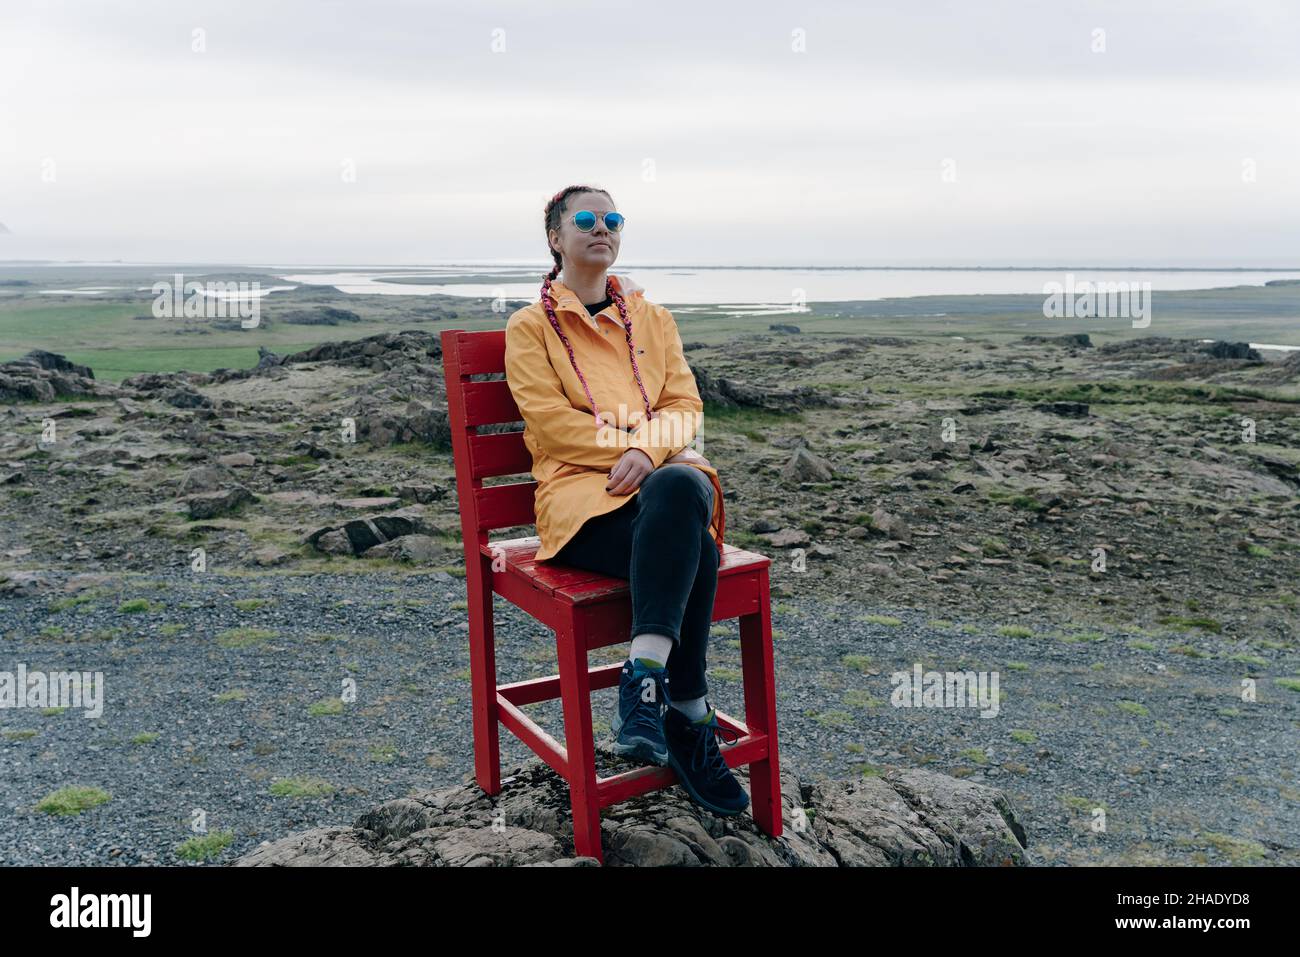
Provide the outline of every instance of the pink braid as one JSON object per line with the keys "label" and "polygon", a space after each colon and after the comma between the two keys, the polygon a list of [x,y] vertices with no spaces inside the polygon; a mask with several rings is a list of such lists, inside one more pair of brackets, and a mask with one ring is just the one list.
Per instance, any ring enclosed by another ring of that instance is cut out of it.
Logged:
{"label": "pink braid", "polygon": [[[598,410],[590,389],[578,365],[572,346],[560,327],[554,308],[551,291],[552,280],[558,276],[559,268],[558,264],[544,278],[541,291],[541,299],[548,319],[565,347],[571,364],[582,386],[597,422],[597,434],[601,426]],[[613,299],[618,308],[625,335],[634,376],[643,399],[647,420],[654,417],[635,356],[631,322],[628,317],[625,299],[615,287],[611,278],[607,276],[606,293],[609,298]]]}

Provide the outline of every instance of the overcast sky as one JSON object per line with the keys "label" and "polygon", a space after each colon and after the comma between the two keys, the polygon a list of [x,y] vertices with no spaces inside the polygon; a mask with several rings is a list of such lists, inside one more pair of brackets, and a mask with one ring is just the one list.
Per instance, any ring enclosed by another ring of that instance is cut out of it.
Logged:
{"label": "overcast sky", "polygon": [[1291,0],[1204,2],[763,2],[491,2],[247,0],[42,3],[6,0],[0,6],[0,224],[0,257],[348,264],[491,260],[549,263],[541,218],[546,198],[569,182],[601,184],[628,218],[621,264],[1001,264],[1300,265],[1300,5]]}

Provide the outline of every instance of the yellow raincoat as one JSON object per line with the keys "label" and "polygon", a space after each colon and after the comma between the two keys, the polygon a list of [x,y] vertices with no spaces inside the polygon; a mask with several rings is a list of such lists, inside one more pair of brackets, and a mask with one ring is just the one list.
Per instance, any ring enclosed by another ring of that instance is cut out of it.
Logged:
{"label": "yellow raincoat", "polygon": [[[512,313],[506,325],[506,377],[526,426],[523,439],[533,458],[532,475],[539,482],[535,495],[536,528],[540,543],[536,559],[552,558],[589,518],[615,510],[640,490],[617,496],[606,491],[609,473],[629,447],[641,448],[657,468],[692,442],[704,408],[685,356],[675,321],[669,309],[645,299],[643,288],[627,277],[610,276],[625,298],[638,368],[652,408],[666,426],[652,430],[644,421],[644,403],[633,374],[626,337],[615,302],[592,318],[577,296],[557,279],[550,285],[555,312],[602,417],[611,416],[635,428],[620,435],[607,425],[603,443],[596,433],[598,424],[566,350],[539,301]],[[722,489],[715,468],[691,461],[689,465],[708,474],[715,491],[709,530],[721,553],[725,520]]]}

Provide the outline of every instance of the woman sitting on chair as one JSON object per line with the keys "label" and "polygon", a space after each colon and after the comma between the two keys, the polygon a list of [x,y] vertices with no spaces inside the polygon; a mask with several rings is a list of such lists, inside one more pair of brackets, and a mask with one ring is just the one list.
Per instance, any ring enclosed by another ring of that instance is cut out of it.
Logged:
{"label": "woman sitting on chair", "polygon": [[672,766],[692,800],[721,815],[740,814],[750,801],[722,757],[715,735],[725,733],[706,697],[705,666],[724,527],[722,491],[715,468],[690,446],[697,435],[703,406],[671,312],[645,299],[642,288],[625,277],[607,274],[618,255],[624,219],[604,189],[572,185],[553,196],[545,210],[546,234],[555,265],[542,283],[540,301],[511,314],[506,327],[506,378],[526,426],[524,435],[537,485],[535,508],[540,547],[535,557],[629,580],[633,613],[630,652],[620,677],[614,751],[646,763]]}

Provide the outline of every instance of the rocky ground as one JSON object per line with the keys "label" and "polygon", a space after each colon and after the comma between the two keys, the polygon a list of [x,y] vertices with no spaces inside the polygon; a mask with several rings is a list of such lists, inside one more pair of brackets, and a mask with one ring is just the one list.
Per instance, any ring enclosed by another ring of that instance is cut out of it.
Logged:
{"label": "rocky ground", "polygon": [[[700,449],[722,473],[730,542],[772,555],[783,751],[803,777],[878,776],[921,764],[1002,789],[1021,813],[1031,850],[1045,863],[1133,861],[1296,863],[1300,797],[1295,780],[1300,676],[1296,582],[1300,579],[1300,359],[1267,362],[1240,344],[1148,337],[1097,344],[1077,337],[919,337],[804,332],[794,327],[686,342],[708,410]],[[222,860],[300,827],[347,824],[385,799],[456,782],[468,765],[463,572],[437,337],[410,329],[263,358],[256,369],[140,375],[110,385],[49,352],[0,366],[0,662],[106,671],[112,678],[106,718],[2,710],[3,805],[17,826],[2,829],[0,860],[28,863],[174,860],[196,807],[232,833],[225,845],[182,853]],[[914,664],[1001,672],[1001,715],[889,707],[890,674]],[[523,673],[549,673],[546,635],[511,609],[502,609],[503,635]],[[66,818],[36,809],[44,796],[69,783],[103,788],[109,800]],[[721,625],[710,667],[720,696],[736,696],[735,632]],[[340,680],[360,674],[358,700],[338,708]]]}
{"label": "rocky ground", "polygon": [[[1032,862],[1023,845],[1025,834],[1008,802],[996,790],[929,771],[914,769],[843,781],[804,782],[789,773],[782,776],[783,832],[777,839],[760,833],[749,814],[727,819],[702,811],[677,788],[617,805],[602,816],[602,848],[607,866],[1015,866]],[[473,782],[393,800],[361,816],[352,827],[318,828],[265,844],[234,862],[239,866],[475,866],[594,865],[595,858],[573,858],[568,788],[536,758],[505,772],[501,794],[490,798]],[[738,771],[743,786],[750,786],[745,768]]]}

